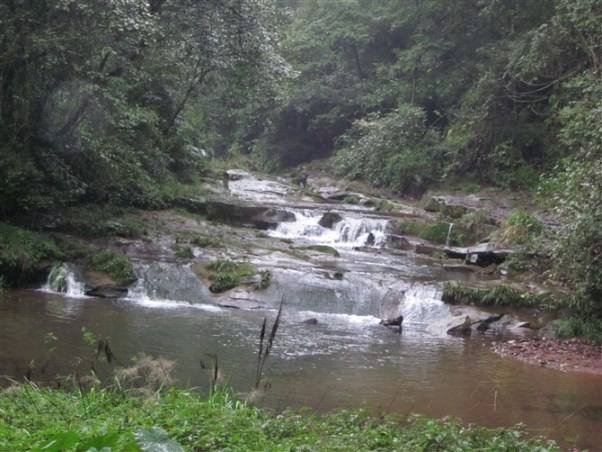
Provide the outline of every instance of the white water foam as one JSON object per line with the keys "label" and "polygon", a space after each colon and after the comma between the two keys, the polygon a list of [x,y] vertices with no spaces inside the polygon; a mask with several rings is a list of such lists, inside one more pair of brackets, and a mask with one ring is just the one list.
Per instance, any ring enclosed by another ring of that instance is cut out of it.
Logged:
{"label": "white water foam", "polygon": [[149,294],[141,281],[134,287],[129,289],[127,297],[125,299],[137,305],[149,308],[166,309],[196,309],[211,312],[222,312],[223,308],[213,305],[202,303],[192,303],[187,301],[166,299],[157,297]]}
{"label": "white water foam", "polygon": [[404,323],[429,323],[449,316],[450,312],[450,308],[441,299],[442,293],[440,289],[430,286],[412,285],[406,292],[399,306],[399,315],[404,315]]}
{"label": "white water foam", "polygon": [[298,313],[303,319],[315,318],[331,325],[333,324],[340,325],[366,326],[379,324],[380,319],[376,317],[368,315],[338,314],[336,313],[327,313],[311,311],[299,311]]}
{"label": "white water foam", "polygon": [[297,221],[280,223],[277,228],[268,232],[272,237],[295,239],[302,238],[317,243],[326,245],[350,247],[359,246],[374,246],[379,247],[385,243],[385,229],[389,220],[345,217],[334,224],[332,229],[323,227],[319,223],[325,212],[307,210],[303,211],[293,210]]}
{"label": "white water foam", "polygon": [[[57,270],[53,270],[49,275],[46,282],[39,290],[44,292],[64,295],[71,298],[90,298],[85,295],[85,283],[77,279],[75,272],[72,266],[68,264],[62,264]],[[52,288],[51,283],[51,278],[54,271],[63,272],[66,284],[66,291],[57,291]]]}

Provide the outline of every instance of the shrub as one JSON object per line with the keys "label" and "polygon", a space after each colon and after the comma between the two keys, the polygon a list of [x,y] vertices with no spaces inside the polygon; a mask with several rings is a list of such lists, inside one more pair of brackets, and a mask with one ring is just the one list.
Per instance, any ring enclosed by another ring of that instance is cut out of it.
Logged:
{"label": "shrub", "polygon": [[446,242],[450,227],[450,224],[445,222],[440,222],[424,229],[419,233],[419,237],[426,240],[436,243],[445,244]]}
{"label": "shrub", "polygon": [[568,317],[554,321],[553,324],[554,331],[557,337],[563,339],[565,338],[580,337],[587,339],[599,345],[602,345],[602,318],[598,317],[588,317],[577,315],[573,315]]}
{"label": "shrub", "polygon": [[125,256],[111,250],[105,249],[88,256],[86,264],[88,268],[105,273],[116,281],[117,284],[122,285],[127,285],[133,282],[136,278],[131,261]]}
{"label": "shrub", "polygon": [[253,266],[247,263],[236,263],[228,259],[224,260],[218,260],[204,265],[200,264],[193,267],[193,269],[199,276],[207,278],[211,283],[209,289],[215,293],[220,293],[238,286],[241,282],[242,278],[255,275],[256,271]]}
{"label": "shrub", "polygon": [[36,233],[32,231],[4,223],[0,223],[0,271],[4,276],[5,285],[14,284],[27,281],[35,277],[41,263],[45,260],[53,260],[62,259],[64,255],[51,237]]}

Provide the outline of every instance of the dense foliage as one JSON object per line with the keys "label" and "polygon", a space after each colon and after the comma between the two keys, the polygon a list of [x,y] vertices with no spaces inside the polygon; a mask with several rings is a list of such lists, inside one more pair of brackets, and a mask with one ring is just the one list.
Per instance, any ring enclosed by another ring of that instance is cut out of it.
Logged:
{"label": "dense foliage", "polygon": [[[57,209],[85,205],[81,212],[118,206],[159,207],[173,195],[174,181],[193,181],[213,157],[227,156],[275,170],[331,155],[340,176],[392,188],[402,195],[419,196],[430,186],[444,180],[484,183],[511,189],[541,187],[541,193],[564,221],[553,242],[556,274],[575,293],[573,308],[590,319],[602,317],[602,194],[602,0],[461,0],[452,2],[435,0],[139,0],[128,1],[56,0],[41,2],[13,0],[0,3],[0,221],[46,227],[45,213],[56,216]],[[88,221],[63,221],[63,230],[132,235],[137,227],[126,222]],[[10,272],[2,280],[14,281],[18,274],[11,256]],[[2,250],[5,269],[9,251]]]}
{"label": "dense foliage", "polygon": [[261,124],[262,112],[275,96],[269,94],[287,67],[275,52],[274,10],[266,0],[130,1],[55,0],[48,2],[27,2],[18,0],[0,3],[0,156],[0,218],[8,218],[20,212],[34,212],[76,202],[110,203],[145,207],[159,205],[162,200],[157,184],[174,176],[187,180],[204,167],[205,156],[235,145],[231,137],[237,128],[238,143],[245,143],[258,133],[258,125],[251,127],[249,117]]}
{"label": "dense foliage", "polygon": [[288,412],[278,415],[270,414],[234,398],[229,388],[215,388],[204,398],[194,390],[165,389],[156,391],[152,396],[138,396],[119,387],[108,389],[97,387],[88,390],[78,389],[72,392],[58,391],[24,384],[0,392],[0,447],[4,450],[44,450],[49,451],[72,450],[257,450],[403,450],[412,451],[435,450],[498,450],[549,451],[559,450],[555,443],[525,438],[518,429],[490,429],[474,426],[465,426],[455,419],[432,420],[418,416],[395,417],[376,416],[366,411],[335,411],[326,415],[311,413]]}

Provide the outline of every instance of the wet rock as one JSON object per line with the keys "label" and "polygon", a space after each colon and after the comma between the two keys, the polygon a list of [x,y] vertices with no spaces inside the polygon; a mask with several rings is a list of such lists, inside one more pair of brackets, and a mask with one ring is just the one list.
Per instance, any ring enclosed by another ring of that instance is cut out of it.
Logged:
{"label": "wet rock", "polygon": [[84,295],[103,298],[119,298],[127,296],[128,292],[128,288],[117,284],[116,281],[104,273],[95,271],[88,271],[83,274],[84,284]]}
{"label": "wet rock", "polygon": [[476,323],[471,320],[470,316],[466,316],[464,320],[461,324],[451,328],[447,330],[447,334],[454,335],[470,335],[472,332],[472,325]]}
{"label": "wet rock", "polygon": [[332,229],[335,224],[339,222],[343,219],[341,215],[335,212],[325,212],[321,218],[318,222],[319,225],[325,228]]}
{"label": "wet rock", "polygon": [[260,309],[264,307],[262,304],[255,300],[249,299],[228,297],[220,300],[217,303],[218,306],[226,308],[239,309],[247,310]]}
{"label": "wet rock", "polygon": [[403,316],[398,316],[398,317],[390,319],[382,319],[379,323],[380,325],[389,326],[401,326],[403,322]]}
{"label": "wet rock", "polygon": [[408,250],[412,248],[412,244],[404,237],[399,235],[389,234],[386,239],[386,248],[391,249]]}
{"label": "wet rock", "polygon": [[315,318],[310,318],[303,320],[302,324],[303,323],[309,325],[317,325],[319,323],[317,319]]}
{"label": "wet rock", "polygon": [[245,203],[212,200],[206,202],[206,211],[207,215],[210,220],[218,221],[245,226],[253,227],[264,230],[276,227],[279,223],[287,221],[295,221],[295,215],[288,210],[273,208]]}
{"label": "wet rock", "polygon": [[379,315],[381,319],[394,319],[399,317],[400,307],[403,302],[405,298],[406,290],[396,290],[390,289],[384,296],[380,306]]}
{"label": "wet rock", "polygon": [[90,287],[86,286],[85,295],[90,296],[104,298],[121,298],[127,296],[128,292],[128,287],[104,285]]}
{"label": "wet rock", "polygon": [[251,174],[245,171],[237,169],[230,169],[225,171],[225,174],[227,178],[231,181],[237,181],[241,180],[245,178],[250,178]]}
{"label": "wet rock", "polygon": [[500,265],[513,250],[507,249],[500,249],[489,243],[483,243],[472,247],[465,248],[457,247],[447,247],[443,249],[448,257],[464,259],[467,264],[478,265],[482,267],[486,267],[492,264]]}
{"label": "wet rock", "polygon": [[419,254],[423,254],[432,255],[443,251],[443,247],[438,246],[430,244],[417,243],[415,248],[415,252]]}

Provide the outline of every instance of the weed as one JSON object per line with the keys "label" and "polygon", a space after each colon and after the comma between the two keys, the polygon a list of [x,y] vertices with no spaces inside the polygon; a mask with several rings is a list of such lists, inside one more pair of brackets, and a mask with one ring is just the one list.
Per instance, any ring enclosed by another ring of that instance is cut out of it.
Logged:
{"label": "weed", "polygon": [[263,373],[265,363],[271,351],[276,334],[278,329],[284,301],[284,296],[281,301],[277,315],[264,348],[264,342],[266,330],[267,318],[264,319],[260,332],[260,336],[258,356],[255,385],[255,389],[258,389]]}
{"label": "weed", "polygon": [[186,246],[176,246],[174,252],[175,250],[175,256],[179,258],[186,259],[191,259],[195,257],[191,248]]}
{"label": "weed", "polygon": [[269,270],[264,270],[260,272],[261,279],[260,281],[257,285],[257,289],[263,289],[267,288],[270,284],[272,279],[272,272]]}
{"label": "weed", "polygon": [[218,248],[223,247],[223,243],[219,240],[213,237],[207,236],[201,235],[203,236],[197,236],[191,239],[191,243],[199,247],[204,248]]}

